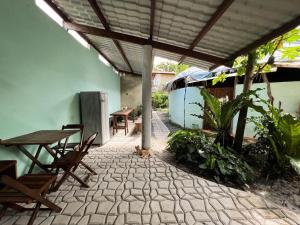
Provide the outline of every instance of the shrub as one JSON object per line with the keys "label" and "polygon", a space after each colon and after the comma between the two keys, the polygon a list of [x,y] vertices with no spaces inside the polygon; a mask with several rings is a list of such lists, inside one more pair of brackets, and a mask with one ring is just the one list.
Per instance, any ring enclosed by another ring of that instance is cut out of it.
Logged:
{"label": "shrub", "polygon": [[251,107],[255,109],[259,107],[252,103],[252,98],[257,96],[256,92],[262,89],[253,90],[243,93],[239,95],[234,99],[225,101],[222,101],[216,97],[210,94],[209,90],[203,88],[199,90],[205,102],[206,106],[205,108],[201,103],[196,102],[190,103],[196,105],[200,107],[200,108],[203,113],[202,115],[193,114],[191,115],[201,119],[205,119],[210,125],[213,129],[217,131],[217,135],[214,143],[221,143],[221,145],[225,147],[227,146],[231,146],[233,142],[233,139],[230,134],[230,130],[233,118],[240,110],[242,108],[245,106]]}
{"label": "shrub", "polygon": [[203,163],[199,165],[199,168],[205,170],[213,176],[218,181],[222,180],[226,182],[230,181],[235,183],[244,184],[253,181],[254,175],[252,168],[248,165],[246,161],[239,156],[235,154],[234,150],[227,148],[223,147],[219,144],[214,144],[209,147],[204,149],[203,151],[199,151],[200,156],[204,159]]}
{"label": "shrub", "polygon": [[175,156],[178,161],[183,162],[188,161],[186,162],[198,163],[199,161],[199,156],[198,151],[204,148],[208,145],[209,142],[207,137],[201,132],[200,131],[188,130],[179,130],[177,131],[169,134],[168,146],[168,150],[171,152],[175,153]]}
{"label": "shrub", "polygon": [[167,108],[168,106],[168,94],[166,93],[160,92],[156,92],[152,94],[152,104],[154,109],[160,109]]}
{"label": "shrub", "polygon": [[[296,118],[290,114],[283,113],[281,109],[275,107],[266,101],[262,99],[259,100],[266,105],[266,109],[262,110],[262,116],[260,117],[250,119],[256,126],[256,132],[259,138],[267,140],[268,145],[270,150],[269,154],[273,154],[271,158],[277,159],[273,163],[277,164],[277,167],[283,171],[284,171],[289,164],[290,163],[297,173],[300,169],[300,159],[299,161],[300,153],[300,120]],[[299,166],[299,169],[294,167]]]}
{"label": "shrub", "polygon": [[253,171],[249,165],[241,158],[237,155],[229,148],[221,147],[219,143],[214,145],[206,136],[206,135],[199,131],[185,130],[179,130],[169,135],[168,146],[168,150],[175,153],[176,159],[181,162],[189,163],[189,165],[193,165],[197,169],[199,169],[201,173],[205,173],[219,182],[221,180],[226,182],[230,181],[236,183],[243,184],[252,181],[253,175]]}

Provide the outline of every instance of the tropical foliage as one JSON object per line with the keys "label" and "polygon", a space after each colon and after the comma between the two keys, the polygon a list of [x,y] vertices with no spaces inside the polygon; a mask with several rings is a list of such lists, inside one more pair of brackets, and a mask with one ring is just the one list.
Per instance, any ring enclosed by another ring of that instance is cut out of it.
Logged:
{"label": "tropical foliage", "polygon": [[163,92],[156,92],[152,94],[152,105],[154,109],[163,109],[168,107],[168,94]]}
{"label": "tropical foliage", "polygon": [[200,173],[204,173],[212,177],[217,181],[223,181],[241,184],[244,184],[252,181],[253,177],[253,171],[249,165],[246,162],[236,155],[234,151],[229,148],[225,148],[217,144],[213,144],[208,137],[206,137],[203,133],[199,131],[189,130],[179,130],[169,135],[168,146],[168,150],[175,153],[176,159],[180,162],[187,163],[191,166],[194,166]]}
{"label": "tropical foliage", "polygon": [[162,62],[154,67],[154,71],[169,72],[174,72],[175,74],[176,75],[183,71],[184,71],[189,68],[189,65],[185,64],[179,64],[171,62]]}
{"label": "tropical foliage", "polygon": [[289,161],[297,173],[300,169],[295,167],[299,166],[300,150],[300,120],[296,118],[290,114],[283,113],[281,109],[275,107],[267,101],[260,99],[260,102],[264,103],[267,106],[262,111],[262,116],[258,118],[252,118],[251,121],[255,123],[256,127],[256,131],[259,136],[268,140],[271,149],[276,160],[277,165],[281,168],[284,168]]}
{"label": "tropical foliage", "polygon": [[246,106],[254,108],[259,110],[259,107],[254,105],[251,97],[257,96],[256,92],[261,89],[259,89],[238,95],[235,99],[229,100],[221,100],[212,95],[207,89],[203,88],[200,91],[200,92],[206,104],[205,108],[201,103],[195,102],[191,104],[198,105],[203,113],[202,115],[192,114],[194,116],[202,119],[206,119],[206,120],[210,125],[217,133],[216,140],[215,138],[215,143],[219,143],[223,146],[231,146],[232,142],[232,138],[230,135],[230,130],[232,121],[234,117],[239,111],[242,107]]}

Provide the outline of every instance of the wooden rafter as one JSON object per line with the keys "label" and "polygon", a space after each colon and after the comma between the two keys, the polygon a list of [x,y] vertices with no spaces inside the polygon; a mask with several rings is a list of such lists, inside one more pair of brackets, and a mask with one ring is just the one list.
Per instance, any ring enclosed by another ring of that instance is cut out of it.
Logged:
{"label": "wooden rafter", "polygon": [[[211,17],[206,24],[198,34],[191,44],[189,49],[193,50],[196,46],[203,38],[207,33],[221,17],[225,12],[232,4],[235,1],[233,0],[224,0]],[[185,58],[185,56],[182,56],[179,61],[179,63],[182,63]]]}
{"label": "wooden rafter", "polygon": [[[110,27],[98,4],[96,0],[88,0],[88,1],[93,9],[95,13],[101,22],[105,29],[105,30],[110,31],[111,31]],[[117,40],[113,40],[114,43],[121,55],[123,59],[129,68],[132,73],[133,73],[133,70],[123,49],[119,42]]]}
{"label": "wooden rafter", "polygon": [[[284,24],[280,27],[272,31],[260,38],[255,41],[247,46],[241,49],[230,56],[226,61],[225,65],[231,64],[233,60],[234,60],[239,56],[244,55],[251,51],[268,42],[279,36],[284,34],[297,27],[300,23],[300,14],[299,16],[288,22]],[[216,65],[214,65],[209,69],[212,70],[218,66]]]}
{"label": "wooden rafter", "polygon": [[127,42],[136,44],[140,45],[144,45],[148,44],[153,46],[154,48],[183,55],[212,63],[220,65],[225,62],[223,58],[218,57],[188,49],[168,44],[161,42],[151,40],[135,36],[125,34],[117,32],[110,31],[103,29],[93,27],[74,23],[65,22],[64,25],[65,28],[92,35],[104,37]]}
{"label": "wooden rafter", "polygon": [[[115,65],[100,49],[93,43],[92,42],[86,35],[80,32],[79,33],[83,39],[84,38],[99,54],[100,54],[110,63],[112,67],[118,71],[120,70],[115,66]],[[57,7],[57,5],[50,0],[45,0],[45,1],[60,17],[66,22],[71,22],[71,21],[65,13]]]}
{"label": "wooden rafter", "polygon": [[138,73],[125,71],[123,70],[119,70],[119,73],[123,73],[132,75],[137,76],[141,76],[143,75]]}
{"label": "wooden rafter", "polygon": [[155,13],[156,0],[151,0],[151,6],[150,21],[150,40],[152,40],[153,36],[154,25]]}

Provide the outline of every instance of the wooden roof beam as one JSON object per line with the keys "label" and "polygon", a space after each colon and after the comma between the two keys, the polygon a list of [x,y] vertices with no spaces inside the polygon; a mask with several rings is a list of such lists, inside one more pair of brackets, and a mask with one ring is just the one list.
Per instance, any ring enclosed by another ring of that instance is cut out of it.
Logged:
{"label": "wooden roof beam", "polygon": [[225,62],[223,58],[218,57],[188,49],[164,43],[143,38],[135,36],[125,34],[117,32],[110,31],[103,29],[78,24],[74,23],[65,22],[64,25],[65,28],[92,35],[104,37],[127,42],[142,45],[150,44],[154,48],[183,55],[212,63],[220,65]]}
{"label": "wooden roof beam", "polygon": [[[247,54],[247,53],[272,40],[279,36],[284,34],[295,28],[300,25],[300,15],[298,16],[292,20],[284,24],[280,27],[272,31],[260,38],[255,41],[247,46],[241,49],[233,54],[226,60],[225,65],[227,65],[231,64],[233,60],[234,60],[239,56]],[[211,70],[215,69],[218,65],[214,65],[209,69]]]}
{"label": "wooden roof beam", "polygon": [[[96,0],[88,0],[88,1],[93,9],[95,13],[101,22],[105,29],[105,30],[110,31],[111,31],[110,27],[98,4]],[[123,59],[129,68],[131,72],[134,72],[123,49],[119,42],[117,40],[113,40],[114,43],[121,55]]]}
{"label": "wooden roof beam", "polygon": [[150,37],[149,37],[151,41],[153,38],[154,22],[155,18],[155,14],[156,0],[151,0],[151,6],[150,21]]}
{"label": "wooden roof beam", "polygon": [[[118,71],[120,70],[115,66],[115,64],[94,44],[91,41],[86,35],[80,32],[78,32],[80,36],[86,40],[90,45],[110,63],[112,67]],[[60,17],[66,22],[71,22],[67,15],[61,10],[58,8],[56,4],[55,4],[50,0],[45,0],[45,1]]]}
{"label": "wooden roof beam", "polygon": [[[211,17],[206,24],[198,34],[191,44],[189,49],[194,49],[197,45],[203,38],[207,33],[215,24],[221,17],[225,12],[232,4],[235,1],[233,0],[224,0]],[[185,56],[182,56],[179,61],[179,63],[182,63],[185,58]]]}

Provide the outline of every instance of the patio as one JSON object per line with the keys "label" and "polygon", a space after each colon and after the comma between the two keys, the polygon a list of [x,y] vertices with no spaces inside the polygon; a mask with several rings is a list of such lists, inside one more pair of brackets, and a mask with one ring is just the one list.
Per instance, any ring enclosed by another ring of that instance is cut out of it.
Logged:
{"label": "patio", "polygon": [[[59,191],[50,194],[49,198],[63,208],[61,213],[40,212],[35,222],[36,225],[51,225],[124,224],[225,224],[298,224],[300,217],[295,214],[256,195],[217,184],[184,172],[154,156],[146,160],[133,154],[134,146],[140,144],[140,135],[123,137],[123,131],[119,133],[103,147],[91,149],[90,153],[84,160],[95,169],[98,175],[92,176],[89,183],[92,188],[82,188],[70,179],[62,185]],[[30,214],[9,212],[2,220],[2,225],[21,225],[26,224]],[[160,120],[155,116],[153,122],[161,134],[167,131]],[[80,169],[75,172],[83,178],[86,174],[86,170]],[[152,139],[157,141],[157,137]]]}
{"label": "patio", "polygon": [[[299,224],[300,216],[282,207],[253,194],[224,186],[187,173],[165,162],[154,154],[148,159],[142,159],[133,152],[137,144],[144,150],[151,150],[159,153],[166,145],[168,129],[155,113],[152,114],[151,94],[153,57],[157,56],[209,70],[221,65],[231,65],[234,59],[291,30],[300,24],[299,3],[295,0],[289,0],[288,4],[278,0],[258,1],[235,1],[231,0],[197,1],[184,0],[180,1],[154,1],[46,0],[27,1],[8,0],[1,2],[0,13],[1,17],[0,24],[2,31],[0,46],[3,52],[0,61],[1,121],[0,138],[4,139],[43,129],[60,131],[62,124],[81,124],[79,92],[105,92],[109,97],[106,117],[100,122],[108,122],[110,114],[123,108],[121,100],[120,81],[122,76],[142,77],[142,117],[143,125],[141,134],[124,136],[124,132],[120,131],[103,146],[92,148],[83,160],[96,171],[97,175],[90,176],[84,168],[78,167],[79,161],[72,165],[73,172],[90,185],[89,189],[82,187],[72,178],[68,178],[56,192],[40,192],[36,194],[49,199],[62,208],[60,213],[43,210],[39,211],[33,225],[142,224],[213,224],[217,225],[246,224]],[[7,148],[1,145],[0,160],[14,160],[19,164],[14,169],[16,179],[23,176],[30,167],[31,161],[15,150],[25,144],[16,143],[16,148]],[[25,225],[29,220],[31,212],[17,212],[9,209],[1,219],[0,225]],[[54,144],[62,139],[58,139],[46,144],[50,153]],[[48,152],[44,152],[42,160],[46,164],[50,159]],[[38,156],[40,149],[29,148],[29,152]],[[11,206],[3,194],[4,209]],[[30,201],[43,204],[29,194]],[[62,153],[58,159],[58,152],[53,161],[65,157]],[[52,166],[51,172],[62,168]],[[130,120],[128,129],[132,130],[133,124]],[[9,186],[5,181],[2,190]],[[8,176],[1,174],[1,181]],[[81,45],[74,41],[72,35]],[[41,149],[45,143],[40,143]],[[76,150],[70,153],[76,155]],[[80,145],[79,150],[85,149]],[[54,20],[49,19],[46,14]]]}

